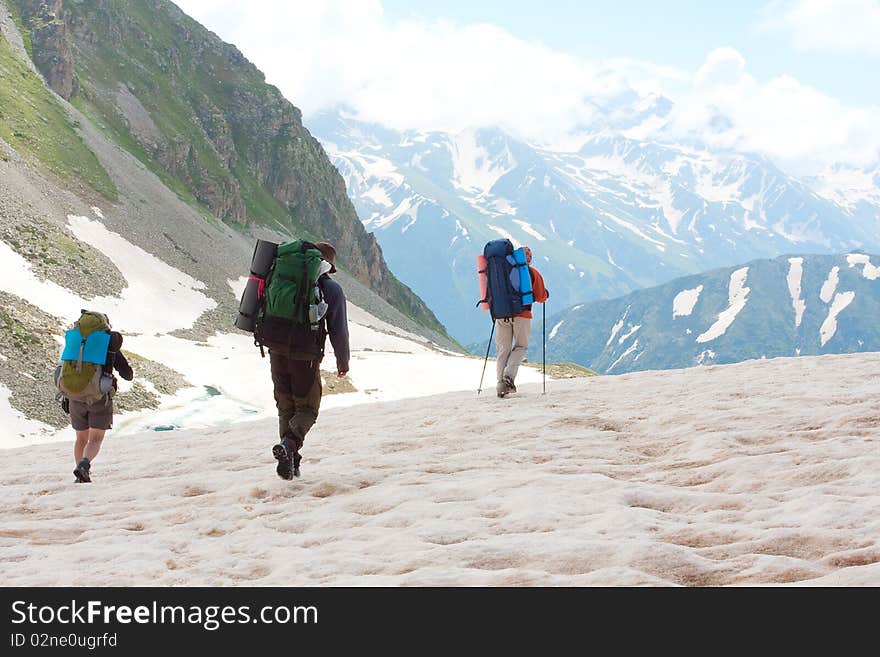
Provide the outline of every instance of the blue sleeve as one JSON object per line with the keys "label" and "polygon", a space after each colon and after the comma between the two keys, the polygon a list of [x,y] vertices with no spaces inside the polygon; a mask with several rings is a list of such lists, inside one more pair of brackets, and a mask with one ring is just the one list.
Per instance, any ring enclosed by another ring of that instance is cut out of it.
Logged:
{"label": "blue sleeve", "polygon": [[325,319],[330,340],[334,350],[337,364],[337,370],[341,372],[349,372],[350,348],[345,295],[340,285],[328,277],[325,277],[323,287],[324,297],[328,307]]}

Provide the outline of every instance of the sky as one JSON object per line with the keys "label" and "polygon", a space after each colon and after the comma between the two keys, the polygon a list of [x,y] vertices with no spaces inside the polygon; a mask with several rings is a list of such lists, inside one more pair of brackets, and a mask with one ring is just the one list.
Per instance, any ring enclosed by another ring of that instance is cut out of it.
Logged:
{"label": "sky", "polygon": [[[735,3],[709,3],[680,0],[599,2],[497,0],[429,2],[390,0],[177,0],[178,6],[228,41],[235,44],[308,118],[318,111],[343,104],[360,118],[398,128],[455,130],[494,124],[535,143],[556,144],[594,119],[596,104],[608,104],[630,89],[641,96],[661,93],[676,105],[664,129],[664,139],[695,139],[714,147],[760,152],[796,173],[814,174],[838,163],[854,167],[874,167],[880,159],[880,0],[745,0]],[[719,129],[718,114],[723,114],[725,129]]]}

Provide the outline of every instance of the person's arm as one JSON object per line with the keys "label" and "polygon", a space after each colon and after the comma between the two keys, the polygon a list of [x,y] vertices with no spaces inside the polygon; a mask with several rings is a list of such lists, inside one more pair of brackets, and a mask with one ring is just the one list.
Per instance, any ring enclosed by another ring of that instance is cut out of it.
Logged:
{"label": "person's arm", "polygon": [[529,267],[532,280],[533,294],[536,303],[544,303],[549,297],[549,293],[544,284],[543,278],[539,272],[532,267]]}
{"label": "person's arm", "polygon": [[114,366],[122,378],[128,381],[133,380],[134,373],[126,358],[121,351],[116,353],[116,358]]}
{"label": "person's arm", "polygon": [[108,364],[119,373],[122,378],[128,381],[133,380],[133,371],[127,360],[121,350],[123,339],[121,334],[115,331],[111,333],[108,357]]}
{"label": "person's arm", "polygon": [[343,290],[336,282],[330,279],[325,287],[325,299],[328,304],[328,310],[326,316],[327,329],[331,343],[333,347],[337,365],[337,372],[339,376],[344,376],[349,370],[350,349],[346,302]]}

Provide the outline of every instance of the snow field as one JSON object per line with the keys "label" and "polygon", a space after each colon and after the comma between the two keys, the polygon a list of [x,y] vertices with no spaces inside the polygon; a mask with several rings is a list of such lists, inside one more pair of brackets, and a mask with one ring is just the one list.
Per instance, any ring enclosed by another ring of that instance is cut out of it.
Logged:
{"label": "snow field", "polygon": [[526,385],[509,399],[463,393],[324,411],[304,446],[303,478],[287,483],[276,478],[270,448],[275,439],[274,421],[267,420],[218,429],[109,438],[93,469],[95,484],[72,485],[70,446],[44,445],[5,452],[10,474],[0,490],[0,571],[7,585],[513,585],[880,585],[880,466],[877,371],[880,353],[755,361],[735,365],[554,382],[545,398],[538,387]]}

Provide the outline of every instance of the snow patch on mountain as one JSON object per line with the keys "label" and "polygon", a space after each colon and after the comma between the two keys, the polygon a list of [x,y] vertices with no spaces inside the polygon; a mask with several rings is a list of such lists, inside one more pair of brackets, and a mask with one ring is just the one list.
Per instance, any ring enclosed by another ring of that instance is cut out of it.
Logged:
{"label": "snow patch on mountain", "polygon": [[826,280],[823,284],[820,290],[820,298],[825,304],[830,303],[839,283],[839,266],[835,265],[830,271]]}
{"label": "snow patch on mountain", "polygon": [[879,170],[857,169],[838,166],[830,168],[812,180],[812,188],[819,195],[839,205],[852,210],[862,203],[880,205],[880,186],[876,177]]}
{"label": "snow patch on mountain", "polygon": [[0,382],[0,424],[3,428],[4,437],[1,446],[20,446],[28,443],[23,439],[28,436],[38,440],[42,438],[50,438],[57,434],[57,430],[47,424],[27,417],[11,405],[10,400],[11,392],[6,385]]}
{"label": "snow patch on mountain", "polygon": [[793,257],[789,259],[790,266],[787,278],[788,288],[791,296],[792,302],[795,312],[795,328],[799,327],[806,307],[805,301],[801,296],[801,291],[803,268],[803,257]]}
{"label": "snow patch on mountain", "polygon": [[695,363],[699,366],[701,366],[714,363],[716,357],[716,353],[711,349],[706,349],[697,356]]}
{"label": "snow patch on mountain", "polygon": [[549,339],[552,340],[555,336],[560,327],[564,324],[565,320],[561,320],[555,324],[551,331],[549,335]]}
{"label": "snow patch on mountain", "polygon": [[675,195],[672,188],[672,184],[668,182],[656,190],[656,197],[660,204],[664,217],[673,233],[677,235],[680,222],[687,212],[680,210],[675,207]]}
{"label": "snow patch on mountain", "polygon": [[241,299],[244,290],[249,279],[247,276],[243,276],[235,280],[227,280],[227,283],[236,299]]}
{"label": "snow patch on mountain", "polygon": [[514,224],[515,223],[520,226],[522,230],[531,236],[541,241],[546,241],[546,238],[528,223],[524,221],[520,220],[514,220]]}
{"label": "snow patch on mountain", "polygon": [[837,316],[855,299],[855,292],[851,291],[836,293],[828,315],[820,328],[820,343],[822,347],[834,336],[837,330]]}
{"label": "snow patch on mountain", "polygon": [[612,342],[623,326],[629,311],[629,306],[625,311],[623,315],[618,322],[613,325],[610,335],[606,343],[606,347],[611,345]]}
{"label": "snow patch on mountain", "polygon": [[491,230],[499,234],[502,238],[509,239],[513,243],[515,247],[520,247],[520,242],[512,234],[504,229],[497,226],[491,224],[487,224],[486,227]]}
{"label": "snow patch on mountain", "polygon": [[621,271],[626,271],[616,263],[611,253],[610,249],[606,248],[606,257],[608,261],[612,266]]}
{"label": "snow patch on mountain", "polygon": [[500,155],[493,157],[487,149],[478,144],[476,131],[466,130],[454,136],[451,142],[451,151],[454,170],[453,184],[460,189],[477,194],[488,194],[497,181],[516,166],[516,161],[506,145]]}
{"label": "snow patch on mountain", "polygon": [[698,300],[703,289],[702,284],[695,288],[683,290],[677,294],[673,300],[673,318],[690,316]]}
{"label": "snow patch on mountain", "polygon": [[618,339],[618,344],[622,345],[625,341],[629,338],[641,328],[641,325],[631,325],[627,328],[630,329]]}
{"label": "snow patch on mountain", "polygon": [[362,193],[364,197],[369,199],[374,202],[385,207],[393,207],[393,202],[385,190],[379,183],[369,188],[367,191]]}
{"label": "snow patch on mountain", "polygon": [[664,243],[649,236],[636,226],[629,222],[613,215],[613,214],[602,212],[603,215],[621,226],[632,232],[641,238],[653,244],[659,251],[665,251],[666,247]]}
{"label": "snow patch on mountain", "polygon": [[94,247],[111,260],[128,282],[120,297],[100,297],[89,301],[90,307],[100,307],[111,316],[115,328],[123,332],[168,333],[181,328],[190,328],[203,313],[216,307],[217,303],[200,291],[206,288],[205,284],[170,266],[119,235],[108,230],[102,223],[85,217],[68,215],[68,227],[76,238]]}
{"label": "snow patch on mountain", "polygon": [[637,338],[631,346],[627,349],[608,367],[607,372],[609,373],[625,358],[631,354],[637,349],[639,343]]}
{"label": "snow patch on mountain", "polygon": [[750,289],[744,285],[746,280],[749,268],[744,266],[731,274],[729,285],[729,307],[720,313],[715,323],[706,331],[696,338],[696,342],[701,343],[709,342],[723,335],[746,305],[747,299]]}
{"label": "snow patch on mountain", "polygon": [[71,323],[79,317],[79,309],[87,307],[87,302],[70,291],[51,281],[39,279],[33,272],[29,262],[5,243],[0,240],[0,290],[19,296],[26,290],[29,302],[39,307],[48,313],[62,319],[67,323]]}
{"label": "snow patch on mountain", "polygon": [[875,280],[880,278],[880,267],[873,265],[870,261],[870,257],[866,254],[847,254],[847,261],[851,269],[858,264],[863,264],[862,275],[863,277],[869,280]]}

